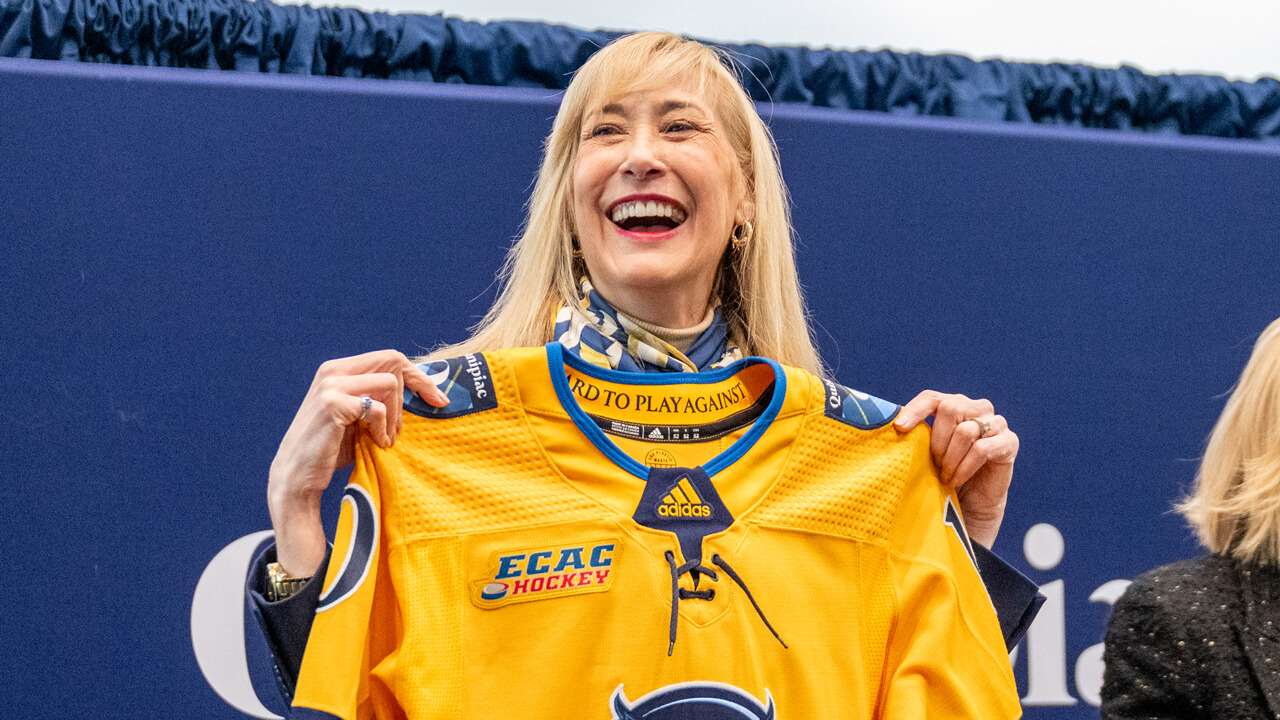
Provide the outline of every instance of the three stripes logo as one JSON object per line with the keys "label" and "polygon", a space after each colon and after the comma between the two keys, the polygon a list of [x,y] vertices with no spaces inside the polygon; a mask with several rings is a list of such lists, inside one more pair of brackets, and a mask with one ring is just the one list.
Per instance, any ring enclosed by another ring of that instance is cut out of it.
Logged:
{"label": "three stripes logo", "polygon": [[657,514],[662,517],[673,518],[710,518],[712,514],[712,506],[705,504],[686,475],[664,493],[656,508]]}

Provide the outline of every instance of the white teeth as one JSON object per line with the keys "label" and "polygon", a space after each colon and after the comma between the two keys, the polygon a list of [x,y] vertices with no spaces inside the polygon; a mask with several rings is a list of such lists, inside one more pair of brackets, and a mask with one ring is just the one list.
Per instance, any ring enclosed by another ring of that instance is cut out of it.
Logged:
{"label": "white teeth", "polygon": [[671,204],[658,201],[632,201],[615,206],[611,214],[611,219],[616,223],[620,223],[624,220],[634,217],[670,217],[677,223],[682,223],[686,217],[685,211]]}

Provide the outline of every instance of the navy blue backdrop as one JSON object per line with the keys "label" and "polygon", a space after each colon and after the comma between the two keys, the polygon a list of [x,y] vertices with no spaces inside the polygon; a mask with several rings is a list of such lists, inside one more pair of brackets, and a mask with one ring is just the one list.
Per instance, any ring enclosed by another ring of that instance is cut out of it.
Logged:
{"label": "navy blue backdrop", "polygon": [[[210,641],[204,601],[192,599],[209,562],[229,543],[270,527],[264,500],[266,469],[317,364],[327,358],[389,346],[412,352],[460,337],[492,299],[494,273],[517,227],[557,101],[553,91],[0,60],[0,309],[5,350],[0,372],[0,460],[12,478],[0,540],[7,571],[0,595],[6,630],[0,654],[0,705],[10,717],[239,717],[235,672],[221,677],[213,666],[237,663],[234,632]],[[823,349],[842,383],[901,401],[925,387],[989,396],[1024,440],[1009,514],[996,549],[1054,596],[1014,663],[1030,718],[1095,718],[1096,652],[1115,587],[1105,584],[1196,551],[1169,506],[1190,481],[1202,443],[1258,332],[1278,314],[1280,149],[1249,142],[895,117],[830,109],[761,106],[777,136],[795,202],[802,277],[812,299]],[[229,573],[208,571],[203,598],[234,597],[236,557]],[[229,642],[230,656],[208,649]]]}

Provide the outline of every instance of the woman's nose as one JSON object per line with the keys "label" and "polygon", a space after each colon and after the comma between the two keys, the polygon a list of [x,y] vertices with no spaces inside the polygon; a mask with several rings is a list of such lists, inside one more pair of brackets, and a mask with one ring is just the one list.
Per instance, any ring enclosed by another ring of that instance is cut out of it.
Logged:
{"label": "woman's nose", "polygon": [[659,174],[666,170],[662,160],[657,138],[650,132],[637,132],[632,138],[628,148],[627,156],[621,169],[626,174],[641,179],[646,179]]}

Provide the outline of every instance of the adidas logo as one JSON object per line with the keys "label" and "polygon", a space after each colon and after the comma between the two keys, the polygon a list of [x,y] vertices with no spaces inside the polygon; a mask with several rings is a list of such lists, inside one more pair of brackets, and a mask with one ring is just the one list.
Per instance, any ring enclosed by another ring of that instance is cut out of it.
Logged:
{"label": "adidas logo", "polygon": [[657,514],[663,517],[682,518],[709,518],[713,512],[711,506],[704,504],[688,478],[684,477],[667,491],[658,505]]}
{"label": "adidas logo", "polygon": [[649,434],[648,436],[650,439],[654,439],[661,440],[665,438],[659,429],[655,427]]}

